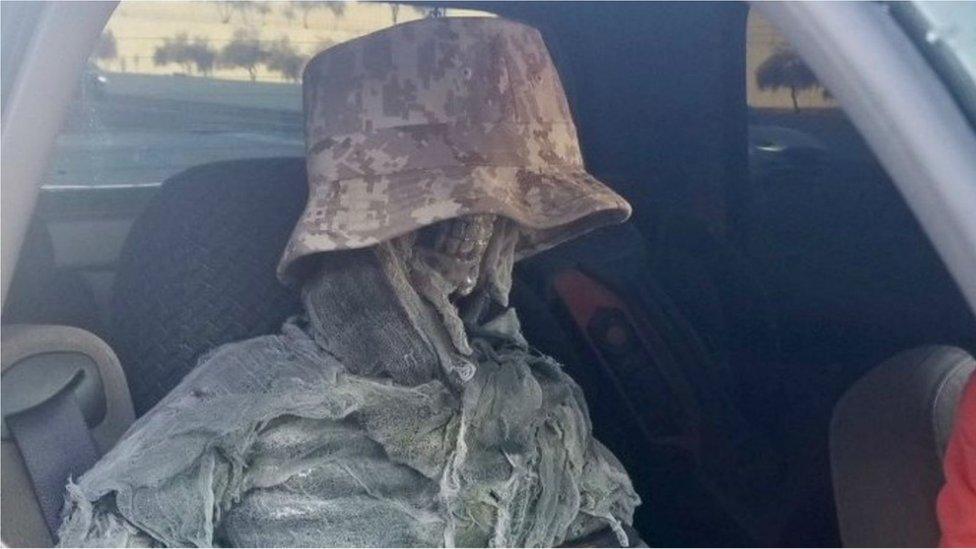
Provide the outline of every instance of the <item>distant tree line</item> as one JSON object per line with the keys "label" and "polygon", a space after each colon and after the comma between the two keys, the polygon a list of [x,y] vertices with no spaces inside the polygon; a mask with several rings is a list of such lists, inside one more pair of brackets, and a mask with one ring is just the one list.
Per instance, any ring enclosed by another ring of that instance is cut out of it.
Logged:
{"label": "distant tree line", "polygon": [[211,75],[214,69],[217,58],[217,52],[212,48],[207,40],[201,37],[196,37],[191,42],[186,33],[181,33],[172,38],[165,38],[162,44],[156,47],[153,54],[153,63],[157,66],[162,66],[170,64],[179,64],[185,73],[191,74],[195,66],[197,72],[205,76]]}
{"label": "distant tree line", "polygon": [[337,17],[343,16],[346,8],[346,1],[291,1],[286,3],[282,2],[248,1],[244,0],[223,0],[217,2],[218,13],[222,23],[229,24],[235,16],[245,25],[252,25],[251,18],[256,15],[263,21],[272,11],[272,5],[277,4],[283,5],[282,15],[288,20],[292,22],[300,13],[302,22],[304,28],[309,28],[309,17],[313,12],[323,9],[328,11]]}
{"label": "distant tree line", "polygon": [[238,68],[246,71],[252,81],[256,80],[258,66],[264,65],[271,72],[280,74],[285,80],[296,81],[300,79],[302,68],[309,57],[295,50],[287,36],[270,43],[263,43],[254,31],[239,28],[228,43],[219,49],[213,48],[208,40],[202,37],[196,37],[191,40],[186,33],[181,33],[171,38],[164,39],[162,44],[156,47],[153,56],[153,62],[157,67],[172,64],[179,65],[186,74],[197,73],[204,76],[211,76],[215,68]]}
{"label": "distant tree line", "polygon": [[[318,10],[327,10],[337,17],[345,16],[346,1],[303,1],[275,2],[233,0],[216,2],[221,23],[228,24],[236,17],[249,28],[236,29],[229,42],[219,49],[212,46],[207,38],[198,36],[191,39],[186,32],[167,38],[153,50],[152,61],[155,66],[179,65],[184,73],[211,77],[216,68],[244,69],[252,81],[256,80],[258,68],[263,65],[270,72],[280,74],[285,80],[298,81],[308,56],[298,51],[286,35],[270,43],[260,41],[256,31],[251,30],[254,17],[266,18],[272,11],[274,4],[284,6],[280,13],[290,21],[300,17],[304,27],[308,28],[310,15]],[[111,30],[106,30],[102,35],[93,55],[97,59],[106,61],[118,57],[117,41]],[[440,17],[445,15],[445,8],[408,6],[422,17]],[[392,21],[395,25],[399,20],[400,5],[392,2],[389,6]],[[334,45],[329,39],[319,44],[319,50]],[[119,59],[123,72],[125,69],[125,59]],[[138,65],[139,57],[135,56],[132,63]]]}
{"label": "distant tree line", "polygon": [[[317,11],[324,10],[336,17],[345,16],[348,0],[315,1],[299,0],[284,2],[251,1],[243,0],[222,0],[217,2],[218,13],[222,23],[228,24],[236,17],[246,26],[252,25],[252,17],[256,15],[263,20],[272,12],[272,5],[278,5],[283,6],[281,13],[286,20],[293,21],[300,16],[302,24],[305,29],[309,28],[310,16]],[[430,7],[408,6],[422,17],[441,17],[445,15],[447,8],[442,6]],[[388,3],[393,24],[398,24],[401,4],[393,2]]]}
{"label": "distant tree line", "polygon": [[94,48],[93,55],[97,60],[108,60],[116,58],[118,53],[117,48],[117,43],[114,34],[110,29],[104,30]]}

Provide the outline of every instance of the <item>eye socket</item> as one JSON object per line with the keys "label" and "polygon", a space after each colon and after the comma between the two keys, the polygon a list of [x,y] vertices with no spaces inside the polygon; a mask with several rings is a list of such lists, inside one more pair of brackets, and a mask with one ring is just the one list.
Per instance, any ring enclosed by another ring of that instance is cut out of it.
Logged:
{"label": "eye socket", "polygon": [[446,252],[450,255],[473,244],[475,248],[483,250],[491,233],[497,216],[490,214],[471,214],[440,221],[416,230],[415,244],[428,249]]}
{"label": "eye socket", "polygon": [[444,220],[432,224],[419,229],[417,232],[416,244],[428,248],[434,248],[437,244],[440,236],[450,228],[450,220]]}

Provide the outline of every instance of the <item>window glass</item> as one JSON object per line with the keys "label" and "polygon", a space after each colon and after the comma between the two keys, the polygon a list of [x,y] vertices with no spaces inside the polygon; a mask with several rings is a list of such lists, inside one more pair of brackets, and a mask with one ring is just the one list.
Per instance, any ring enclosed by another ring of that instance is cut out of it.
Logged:
{"label": "window glass", "polygon": [[186,168],[213,161],[253,157],[298,156],[303,154],[302,112],[300,78],[304,63],[318,51],[391,25],[423,17],[487,14],[450,8],[426,8],[388,3],[346,2],[246,2],[224,1],[194,2],[149,1],[121,3],[107,25],[91,57],[62,132],[46,184],[59,187],[124,186],[153,185]]}
{"label": "window glass", "polygon": [[749,106],[755,109],[789,109],[797,112],[801,109],[813,109],[832,108],[836,106],[830,96],[803,62],[787,40],[768,22],[755,11],[751,11],[748,19],[747,30],[747,95]]}
{"label": "window glass", "polygon": [[885,349],[891,350],[936,341],[947,341],[966,330],[968,313],[949,276],[888,175],[846,114],[786,40],[757,12],[751,10],[747,26],[747,93],[749,113],[749,155],[750,183],[745,224],[748,234],[745,240],[751,256],[755,258],[781,315],[785,349],[801,349],[812,356],[839,361]]}
{"label": "window glass", "polygon": [[[775,177],[779,182],[808,180],[818,176],[826,166],[849,173],[856,181],[889,182],[869,147],[830,93],[787,40],[754,9],[749,15],[747,26],[746,84],[749,113],[749,156],[753,182]],[[758,192],[769,190],[763,187]]]}
{"label": "window glass", "polygon": [[838,135],[825,127],[830,125],[842,127],[846,138],[856,138],[857,132],[851,127],[829,93],[820,83],[790,44],[774,27],[753,10],[749,16],[747,26],[746,86],[749,111],[750,159],[754,176],[761,176],[773,168],[805,170],[804,160],[820,159],[827,146],[826,141],[831,141]]}

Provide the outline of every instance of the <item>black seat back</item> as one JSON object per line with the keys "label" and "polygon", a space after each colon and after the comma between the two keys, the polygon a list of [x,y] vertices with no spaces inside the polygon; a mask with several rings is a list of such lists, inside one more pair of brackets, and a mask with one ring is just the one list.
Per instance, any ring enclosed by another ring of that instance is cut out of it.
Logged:
{"label": "black seat back", "polygon": [[222,344],[274,332],[288,316],[300,310],[296,292],[279,284],[274,269],[294,224],[305,203],[307,192],[304,158],[272,158],[220,162],[194,167],[165,181],[156,197],[134,224],[121,255],[112,302],[112,342],[128,378],[137,416],[147,411],[166,394],[195,366],[201,354]]}

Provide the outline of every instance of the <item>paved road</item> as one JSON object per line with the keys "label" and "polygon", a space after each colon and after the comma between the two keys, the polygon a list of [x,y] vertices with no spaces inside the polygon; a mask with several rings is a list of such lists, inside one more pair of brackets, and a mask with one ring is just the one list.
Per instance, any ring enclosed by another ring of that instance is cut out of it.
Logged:
{"label": "paved road", "polygon": [[224,81],[192,77],[109,74],[102,94],[82,93],[73,106],[62,133],[46,184],[61,186],[122,185],[156,183],[188,167],[214,161],[241,158],[303,155],[303,148],[300,87],[295,85]]}

